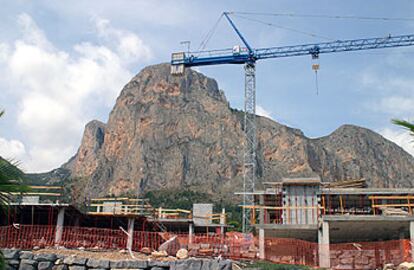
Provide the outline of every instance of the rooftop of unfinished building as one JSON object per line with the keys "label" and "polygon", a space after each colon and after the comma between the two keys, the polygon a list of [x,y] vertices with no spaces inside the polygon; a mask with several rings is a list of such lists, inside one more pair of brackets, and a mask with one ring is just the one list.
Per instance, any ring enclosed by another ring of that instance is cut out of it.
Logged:
{"label": "rooftop of unfinished building", "polygon": [[266,186],[274,186],[293,185],[321,185],[322,183],[320,178],[318,177],[311,177],[307,178],[301,177],[298,177],[294,178],[282,178],[282,181],[276,182],[264,182],[263,184]]}
{"label": "rooftop of unfinished building", "polygon": [[334,195],[361,195],[365,194],[372,195],[378,194],[383,195],[393,195],[402,194],[400,195],[409,194],[413,194],[414,196],[414,188],[322,188],[320,192],[321,194]]}

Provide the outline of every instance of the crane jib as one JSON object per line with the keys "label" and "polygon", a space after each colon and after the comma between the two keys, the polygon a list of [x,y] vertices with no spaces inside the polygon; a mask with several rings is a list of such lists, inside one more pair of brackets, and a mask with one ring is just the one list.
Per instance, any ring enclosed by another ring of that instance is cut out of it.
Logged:
{"label": "crane jib", "polygon": [[263,59],[289,57],[293,56],[314,55],[328,53],[354,51],[389,48],[407,46],[414,46],[414,35],[401,35],[399,36],[391,36],[367,39],[341,40],[330,42],[279,47],[261,48],[249,52],[246,48],[242,48],[236,53],[231,49],[183,53],[174,53],[171,62],[172,65],[183,65],[187,67],[196,66],[230,64],[243,64]]}

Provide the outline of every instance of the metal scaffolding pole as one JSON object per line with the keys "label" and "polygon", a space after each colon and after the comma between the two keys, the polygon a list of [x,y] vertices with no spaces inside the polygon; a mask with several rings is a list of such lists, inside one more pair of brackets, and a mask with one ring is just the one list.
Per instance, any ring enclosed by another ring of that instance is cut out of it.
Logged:
{"label": "metal scaffolding pole", "polygon": [[[256,95],[255,72],[255,62],[250,62],[245,64],[245,85],[244,128],[245,136],[244,159],[243,192],[244,190],[243,201],[243,206],[254,205],[254,199],[252,193],[255,189],[256,156]],[[249,208],[243,207],[243,225],[242,223],[243,232],[247,233],[251,231],[251,209]]]}

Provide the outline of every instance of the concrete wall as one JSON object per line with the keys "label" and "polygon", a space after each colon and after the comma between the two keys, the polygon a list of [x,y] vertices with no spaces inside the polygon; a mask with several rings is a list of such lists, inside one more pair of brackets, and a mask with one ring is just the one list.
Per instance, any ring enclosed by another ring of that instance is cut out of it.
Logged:
{"label": "concrete wall", "polygon": [[[303,225],[312,224],[317,224],[318,215],[317,214],[318,198],[317,193],[319,190],[319,186],[305,185],[287,185],[283,187],[283,207],[292,207],[292,209],[283,211],[283,224],[299,224]],[[300,208],[302,207],[309,207],[307,208]]]}
{"label": "concrete wall", "polygon": [[193,219],[195,226],[203,226],[211,224],[211,219],[207,219],[207,218],[211,218],[211,216],[213,213],[213,204],[193,204]]}

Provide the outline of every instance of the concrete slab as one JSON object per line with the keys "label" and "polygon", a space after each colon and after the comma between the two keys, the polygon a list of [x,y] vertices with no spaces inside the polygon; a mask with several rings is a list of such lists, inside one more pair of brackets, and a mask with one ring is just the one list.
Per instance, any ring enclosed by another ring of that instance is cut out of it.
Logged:
{"label": "concrete slab", "polygon": [[329,223],[330,233],[330,243],[352,242],[375,241],[398,239],[402,237],[409,238],[409,231],[410,221],[414,220],[414,217],[402,217],[380,216],[325,216],[322,220]]}
{"label": "concrete slab", "polygon": [[255,228],[260,229],[264,229],[265,237],[288,238],[293,238],[298,239],[315,242],[317,241],[318,234],[317,233],[317,225],[291,225],[269,224],[262,225],[255,225]]}

